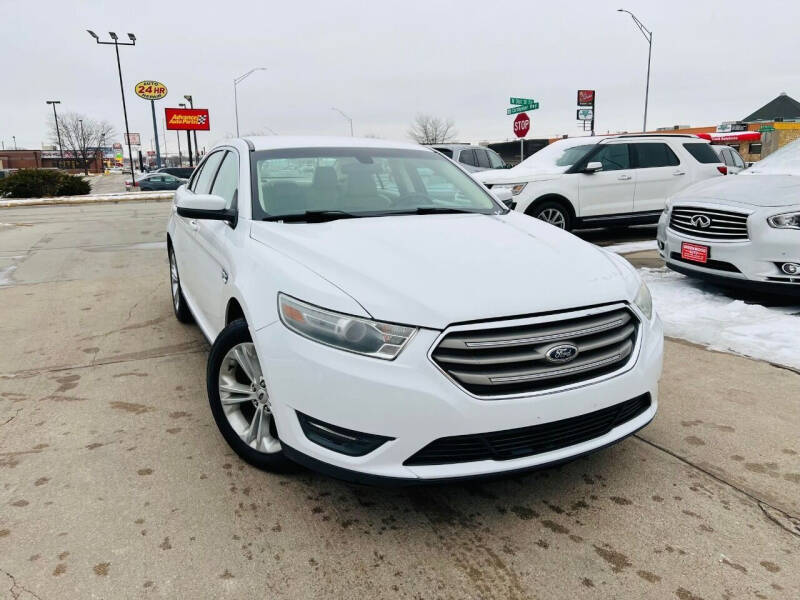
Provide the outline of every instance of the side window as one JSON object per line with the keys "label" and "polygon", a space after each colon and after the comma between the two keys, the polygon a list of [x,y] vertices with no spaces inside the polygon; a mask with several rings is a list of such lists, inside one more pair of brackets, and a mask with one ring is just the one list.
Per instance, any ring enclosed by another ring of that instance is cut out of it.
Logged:
{"label": "side window", "polygon": [[746,168],[746,165],[740,154],[737,151],[733,150],[732,153],[733,158],[735,166],[742,169]]}
{"label": "side window", "polygon": [[460,151],[459,158],[459,163],[465,164],[473,166],[477,166],[477,164],[474,152],[472,149],[466,149]]}
{"label": "side window", "polygon": [[238,188],[239,165],[237,153],[229,150],[225,155],[212,186],[211,194],[220,196],[226,200],[226,208],[231,208],[234,204],[234,202]]}
{"label": "side window", "polygon": [[209,193],[210,187],[220,162],[226,152],[222,151],[217,151],[208,156],[204,162],[199,173],[195,175],[195,178],[192,184],[192,191],[198,194],[205,194]]}
{"label": "side window", "polygon": [[679,159],[672,150],[666,143],[638,143],[633,145],[637,158],[636,164],[638,168],[650,168],[676,166],[680,164]]}
{"label": "side window", "polygon": [[491,168],[497,169],[505,167],[505,163],[501,157],[495,152],[491,150],[487,150],[488,157],[490,162]]}
{"label": "side window", "polygon": [[477,159],[477,166],[484,168],[490,168],[490,164],[489,160],[488,155],[485,149],[475,149],[474,151],[476,155]]}
{"label": "side window", "polygon": [[603,171],[610,171],[621,170],[630,168],[629,148],[630,144],[608,144],[602,146],[601,150],[596,154],[588,159],[591,162],[600,161],[603,166]]}

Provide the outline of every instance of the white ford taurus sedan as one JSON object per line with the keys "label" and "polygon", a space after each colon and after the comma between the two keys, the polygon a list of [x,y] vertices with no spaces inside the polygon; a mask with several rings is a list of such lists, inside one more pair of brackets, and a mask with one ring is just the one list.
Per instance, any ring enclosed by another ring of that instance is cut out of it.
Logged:
{"label": "white ford taurus sedan", "polygon": [[616,442],[646,425],[655,416],[663,346],[662,327],[652,308],[649,292],[628,262],[545,223],[511,211],[452,162],[426,147],[376,140],[268,137],[231,140],[215,147],[198,167],[189,183],[177,191],[167,230],[173,306],[179,321],[195,320],[212,345],[207,367],[207,389],[212,413],[223,437],[242,458],[261,468],[278,471],[294,461],[344,479],[380,483],[445,480],[519,471],[567,460]]}
{"label": "white ford taurus sedan", "polygon": [[800,139],[768,156],[737,176],[705,181],[689,188],[670,199],[659,223],[658,234],[659,252],[669,268],[687,275],[734,287],[742,287],[783,295],[800,296]]}

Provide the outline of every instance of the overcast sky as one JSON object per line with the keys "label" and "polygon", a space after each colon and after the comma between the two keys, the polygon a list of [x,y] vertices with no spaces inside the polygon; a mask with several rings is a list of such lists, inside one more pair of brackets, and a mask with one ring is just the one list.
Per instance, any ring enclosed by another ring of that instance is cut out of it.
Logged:
{"label": "overcast sky", "polygon": [[[633,11],[654,33],[648,128],[678,124],[705,125],[740,119],[784,91],[800,99],[800,40],[797,35],[800,1],[703,0],[659,2],[634,0],[550,1],[353,1],[289,1],[97,2],[0,0],[0,138],[8,149],[15,134],[19,147],[38,148],[47,140],[48,99],[62,100],[59,109],[110,121],[121,136],[124,126],[113,46],[98,46],[85,30],[90,28],[108,40],[108,31],[136,34],[137,46],[120,48],[131,132],[141,132],[143,147],[149,148],[153,134],[149,103],[133,95],[134,83],[148,78],[166,83],[170,94],[156,104],[160,136],[164,107],[177,105],[185,94],[193,94],[196,106],[210,109],[211,132],[198,134],[200,145],[208,147],[234,133],[233,78],[254,67],[267,67],[238,85],[241,133],[347,135],[350,125],[330,107],[338,107],[354,119],[355,134],[403,140],[415,113],[425,113],[453,119],[461,141],[496,141],[511,137],[511,118],[505,115],[509,96],[532,97],[541,104],[533,113],[530,137],[580,134],[574,119],[577,88],[597,89],[597,131],[636,130],[641,127],[648,45],[628,15],[616,11],[620,6]],[[167,133],[167,148],[174,153],[176,133]]]}

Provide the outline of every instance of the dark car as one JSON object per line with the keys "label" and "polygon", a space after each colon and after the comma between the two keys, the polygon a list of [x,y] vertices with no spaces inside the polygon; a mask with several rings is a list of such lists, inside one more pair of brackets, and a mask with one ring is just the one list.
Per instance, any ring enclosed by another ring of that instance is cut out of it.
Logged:
{"label": "dark car", "polygon": [[194,171],[194,167],[162,167],[154,172],[161,173],[167,173],[183,179],[189,179]]}
{"label": "dark car", "polygon": [[175,190],[189,180],[166,173],[157,172],[148,174],[138,178],[132,186],[130,180],[126,181],[126,190],[129,191],[133,188],[143,191]]}

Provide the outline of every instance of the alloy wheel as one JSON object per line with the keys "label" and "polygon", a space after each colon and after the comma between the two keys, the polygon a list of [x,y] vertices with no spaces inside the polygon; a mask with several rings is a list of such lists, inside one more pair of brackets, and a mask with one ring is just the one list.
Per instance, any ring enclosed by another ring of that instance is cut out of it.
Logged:
{"label": "alloy wheel", "polygon": [[176,311],[179,310],[180,295],[179,292],[179,279],[176,261],[175,258],[174,251],[170,251],[169,255],[171,288],[174,306]]}
{"label": "alloy wheel", "polygon": [[564,214],[557,209],[548,207],[540,212],[537,218],[562,229],[565,229],[566,225],[566,220]]}

